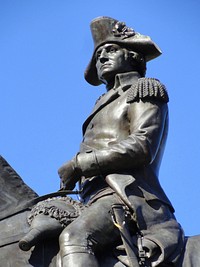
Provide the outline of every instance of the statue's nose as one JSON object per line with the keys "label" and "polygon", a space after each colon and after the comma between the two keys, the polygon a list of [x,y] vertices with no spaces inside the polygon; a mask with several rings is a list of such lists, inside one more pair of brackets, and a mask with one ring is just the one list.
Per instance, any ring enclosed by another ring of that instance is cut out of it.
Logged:
{"label": "statue's nose", "polygon": [[109,60],[108,59],[107,57],[100,57],[99,59],[101,63],[104,63]]}
{"label": "statue's nose", "polygon": [[108,59],[108,55],[105,49],[102,49],[100,56],[99,54],[99,59],[101,63],[103,63],[107,61]]}

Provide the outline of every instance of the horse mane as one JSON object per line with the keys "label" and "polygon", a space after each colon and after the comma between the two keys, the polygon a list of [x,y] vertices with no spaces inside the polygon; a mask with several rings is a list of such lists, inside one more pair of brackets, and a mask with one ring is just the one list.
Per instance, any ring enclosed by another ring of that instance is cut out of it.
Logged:
{"label": "horse mane", "polygon": [[1,155],[0,158],[0,220],[12,215],[13,214],[17,213],[18,209],[20,212],[20,207],[22,207],[29,201],[34,198],[38,197],[38,196],[30,187],[26,185],[22,179],[18,174],[8,163]]}

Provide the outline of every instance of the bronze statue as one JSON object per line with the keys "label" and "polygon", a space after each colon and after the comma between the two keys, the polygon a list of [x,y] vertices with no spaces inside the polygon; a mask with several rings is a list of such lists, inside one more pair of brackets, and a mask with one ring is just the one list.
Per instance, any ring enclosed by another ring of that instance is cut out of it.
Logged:
{"label": "bronze statue", "polygon": [[[161,52],[157,45],[147,36],[142,35],[128,27],[124,23],[108,17],[100,17],[93,20],[91,24],[91,30],[94,42],[94,49],[92,58],[85,72],[85,80],[96,87],[102,83],[106,85],[107,92],[98,99],[92,112],[83,124],[83,140],[80,146],[80,150],[73,159],[65,163],[59,170],[61,181],[61,188],[59,192],[42,197],[38,197],[25,185],[13,171],[5,172],[11,168],[0,157],[0,184],[5,184],[16,178],[23,190],[29,192],[26,201],[12,210],[4,209],[0,224],[4,226],[7,219],[13,221],[12,216],[28,214],[29,227],[27,223],[22,227],[18,222],[18,229],[25,229],[26,235],[23,233],[2,243],[8,256],[12,249],[13,261],[8,262],[10,267],[17,258],[21,263],[20,267],[38,266],[65,267],[77,267],[81,266],[94,267],[125,267],[154,266],[167,267],[173,266],[180,267],[197,267],[200,263],[200,257],[193,257],[191,251],[199,255],[200,237],[186,238],[180,225],[176,220],[173,207],[159,183],[158,175],[168,133],[168,95],[165,87],[159,80],[152,78],[145,78],[146,66],[147,62],[159,56]],[[65,195],[73,190],[78,181],[81,202],[76,201]],[[23,261],[23,252],[18,253],[15,244],[20,238],[19,247],[26,252]],[[19,199],[16,194],[12,199]]]}
{"label": "bronze statue", "polygon": [[140,34],[129,28],[123,23],[108,17],[101,17],[92,21],[91,28],[95,46],[92,58],[85,72],[85,78],[91,85],[98,85],[102,83],[106,85],[107,93],[98,100],[92,112],[83,125],[83,139],[80,150],[74,158],[63,165],[59,170],[59,172],[64,189],[73,189],[78,180],[80,183],[81,197],[89,206],[80,216],[64,229],[60,237],[61,258],[63,266],[99,266],[95,254],[104,247],[118,241],[120,235],[111,218],[112,205],[121,204],[130,211],[133,225],[130,230],[132,235],[141,239],[142,245],[151,266],[157,266],[164,261],[170,264],[175,262],[183,247],[183,231],[175,219],[173,207],[163,191],[158,181],[158,173],[167,137],[168,123],[168,96],[165,87],[157,79],[145,78],[146,62],[155,58],[161,54],[160,50],[150,38]]}

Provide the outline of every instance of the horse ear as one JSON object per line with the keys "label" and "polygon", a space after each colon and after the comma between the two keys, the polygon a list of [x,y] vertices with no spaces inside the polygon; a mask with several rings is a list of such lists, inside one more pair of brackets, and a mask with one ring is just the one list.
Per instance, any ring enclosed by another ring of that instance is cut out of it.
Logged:
{"label": "horse ear", "polygon": [[22,179],[1,155],[0,157],[0,219],[2,219],[15,213],[16,213],[18,209],[26,204],[26,202],[34,198],[38,197],[38,195],[29,187],[24,183]]}

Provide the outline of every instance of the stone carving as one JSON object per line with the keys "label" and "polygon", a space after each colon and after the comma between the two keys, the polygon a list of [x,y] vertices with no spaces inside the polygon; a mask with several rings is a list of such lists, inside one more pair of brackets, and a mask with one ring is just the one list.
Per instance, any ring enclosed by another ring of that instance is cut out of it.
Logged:
{"label": "stone carving", "polygon": [[[94,42],[94,49],[91,60],[85,72],[85,78],[87,82],[95,86],[104,83],[107,91],[96,103],[92,112],[83,125],[83,138],[79,152],[70,160],[58,169],[62,184],[60,191],[42,198],[37,196],[21,179],[2,157],[0,163],[0,176],[2,209],[3,213],[0,220],[1,230],[8,220],[12,227],[3,231],[1,246],[3,266],[32,266],[71,267],[86,266],[90,267],[157,266],[163,266],[192,267],[200,265],[200,256],[199,252],[200,236],[186,238],[180,225],[176,220],[173,207],[159,183],[158,174],[166,141],[168,128],[168,105],[169,97],[165,87],[158,79],[145,77],[146,63],[160,55],[161,51],[151,38],[138,33],[124,23],[108,17],[99,17],[91,22],[91,30]],[[73,190],[77,182],[79,182],[79,193],[82,201],[78,202],[65,195]],[[20,185],[21,190],[13,195],[11,184]],[[29,192],[21,203],[21,192]],[[18,235],[14,235],[13,228],[18,229]],[[19,220],[28,217],[27,221]],[[17,203],[13,209],[12,203]]]}

